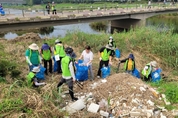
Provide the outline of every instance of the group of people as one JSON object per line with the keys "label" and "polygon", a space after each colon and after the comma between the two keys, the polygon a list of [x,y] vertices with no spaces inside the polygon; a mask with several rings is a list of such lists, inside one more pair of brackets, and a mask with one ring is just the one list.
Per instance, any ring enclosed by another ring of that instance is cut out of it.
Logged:
{"label": "group of people", "polygon": [[[57,63],[58,69],[57,67],[57,72],[58,74],[62,74],[62,77],[60,81],[57,86],[58,89],[63,83],[67,83],[69,89],[69,93],[73,101],[78,100],[76,99],[78,98],[74,97],[73,88],[73,84],[76,80],[75,73],[75,68],[74,64],[79,62],[76,61],[76,55],[71,47],[67,47],[65,48],[62,42],[58,39],[57,39],[53,48],[51,47],[46,43],[43,44],[40,49],[39,49],[38,45],[34,43],[29,46],[25,53],[27,64],[28,62],[30,73],[29,71],[28,77],[29,83],[33,83],[31,84],[35,86],[45,85],[45,83],[44,82],[40,83],[38,79],[38,78],[34,75],[40,71],[40,70],[39,66],[43,63],[45,69],[46,67],[45,74],[48,75],[49,73],[53,73],[53,69],[52,58]],[[98,53],[100,62],[99,61],[99,66],[97,74],[97,78],[101,78],[101,70],[103,66],[108,67],[106,66],[112,65],[112,58],[114,57],[116,48],[116,44],[112,36],[110,36],[108,42],[105,47],[101,48]],[[78,59],[81,60],[82,58],[84,66],[88,66],[88,69],[90,73],[90,80],[93,80],[94,78],[93,70],[92,69],[93,53],[90,46],[86,46],[82,53],[79,57]],[[132,74],[132,73],[135,68],[135,59],[133,54],[129,54],[129,57],[123,60],[120,60],[119,63],[125,63],[124,66],[124,70],[128,73]],[[147,81],[150,80],[151,76],[151,72],[153,72],[156,68],[157,63],[155,61],[151,61],[153,62],[148,63],[141,72],[143,76],[143,80]]]}
{"label": "group of people", "polygon": [[50,14],[50,11],[52,11],[52,14],[57,14],[55,4],[53,1],[51,5],[49,1],[48,4],[46,6],[47,13]]}
{"label": "group of people", "polygon": [[[39,49],[38,45],[34,43],[30,45],[28,49],[26,50],[25,55],[27,63],[28,63],[30,72],[29,73],[27,76],[29,85],[32,85],[36,87],[38,86],[45,85],[45,83],[44,82],[40,83],[38,77],[37,79],[36,75],[40,70],[40,66],[42,63],[42,61],[45,68],[46,68],[45,73],[47,76],[48,74],[49,73],[53,73],[52,59],[54,58],[55,62],[56,62],[58,67],[57,69],[57,73],[61,74],[62,72],[62,77],[60,81],[57,86],[58,89],[63,83],[67,83],[67,84],[69,88],[69,93],[73,101],[78,100],[76,99],[78,98],[74,97],[73,88],[73,81],[74,83],[76,79],[75,74],[75,69],[74,64],[76,61],[75,62],[76,55],[71,47],[69,47],[65,48],[61,41],[57,39],[56,41],[55,39],[55,44],[53,49],[46,43],[44,43],[41,47],[41,49]],[[83,59],[84,65],[89,66],[90,73],[91,75],[91,79],[94,79],[94,75],[92,70],[92,66],[93,54],[91,50],[90,46],[86,46],[81,55],[79,58],[79,59]],[[49,66],[49,70],[48,68]]]}

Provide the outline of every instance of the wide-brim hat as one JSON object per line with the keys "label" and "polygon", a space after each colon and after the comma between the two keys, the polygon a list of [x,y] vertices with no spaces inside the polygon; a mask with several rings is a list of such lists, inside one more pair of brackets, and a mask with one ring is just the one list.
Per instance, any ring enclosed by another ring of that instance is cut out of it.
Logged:
{"label": "wide-brim hat", "polygon": [[109,39],[113,39],[112,35],[111,37],[110,35]]}
{"label": "wide-brim hat", "polygon": [[28,47],[32,50],[38,50],[40,48],[37,46],[38,45],[34,43],[32,44]]}
{"label": "wide-brim hat", "polygon": [[157,67],[157,62],[155,61],[151,61],[150,63],[153,67]]}
{"label": "wide-brim hat", "polygon": [[34,67],[32,70],[32,72],[36,72],[36,73],[40,71],[40,68],[38,67]]}
{"label": "wide-brim hat", "polygon": [[59,43],[63,43],[58,39],[56,41],[55,39],[55,44]]}
{"label": "wide-brim hat", "polygon": [[42,46],[42,50],[48,50],[50,48],[47,44],[43,44]]}

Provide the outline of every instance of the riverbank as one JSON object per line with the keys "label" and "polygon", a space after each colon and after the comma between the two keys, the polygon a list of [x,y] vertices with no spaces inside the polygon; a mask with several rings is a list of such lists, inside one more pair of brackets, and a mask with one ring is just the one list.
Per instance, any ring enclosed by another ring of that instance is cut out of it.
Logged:
{"label": "riverbank", "polygon": [[[55,73],[47,76],[46,77],[47,86],[36,88],[28,88],[26,84],[26,75],[28,72],[28,67],[25,61],[24,54],[25,51],[31,43],[36,43],[40,46],[46,41],[50,46],[54,46],[55,39],[41,39],[36,33],[30,33],[25,36],[16,37],[18,38],[9,41],[0,39],[1,49],[0,60],[1,64],[6,64],[1,61],[8,63],[13,63],[15,70],[18,70],[22,73],[18,76],[11,76],[12,71],[10,66],[4,66],[4,71],[0,70],[1,73],[6,72],[3,77],[1,77],[0,89],[1,93],[0,98],[2,102],[0,108],[1,116],[8,117],[18,117],[22,116],[27,117],[58,117],[68,116],[70,115],[61,109],[66,106],[66,102],[70,103],[71,102],[69,97],[62,98],[62,93],[58,93],[56,90],[56,86],[61,76]],[[160,105],[169,111],[162,113],[169,118],[173,117],[171,110],[176,108],[178,100],[176,96],[178,92],[176,81],[177,81],[177,71],[178,66],[176,63],[177,58],[175,54],[178,47],[177,39],[177,35],[170,31],[159,33],[153,29],[145,28],[139,28],[125,32],[112,34],[117,46],[121,52],[121,59],[126,58],[131,51],[135,56],[136,66],[138,70],[142,70],[145,65],[149,62],[153,60],[157,61],[164,74],[166,78],[165,78],[159,83],[154,84],[154,86],[159,86],[160,94],[164,93],[166,97],[171,103],[171,105],[165,105],[162,99],[158,102],[154,101],[155,105],[148,108],[156,108],[156,105]],[[84,84],[85,86],[83,91],[75,84],[74,90],[78,97],[84,96],[84,94],[89,94],[89,92],[93,92],[93,99],[96,100],[95,103],[102,100],[102,98],[108,100],[109,93],[102,91],[112,92],[114,96],[110,96],[114,99],[117,96],[123,96],[123,98],[127,98],[126,106],[131,104],[131,96],[125,96],[125,88],[129,93],[140,94],[146,98],[138,98],[145,100],[159,100],[159,98],[154,97],[150,92],[146,90],[149,94],[144,94],[144,92],[140,92],[139,87],[143,87],[147,86],[151,89],[150,83],[146,83],[127,74],[123,73],[124,70],[122,66],[120,68],[119,74],[115,74],[116,66],[117,68],[118,61],[113,59],[113,64],[111,67],[111,75],[108,79],[108,83],[103,84],[109,87],[99,86],[92,90],[89,85],[94,85],[94,83],[100,83],[100,79],[95,78],[92,82],[88,80]],[[97,53],[100,48],[106,44],[110,35],[106,34],[88,34],[76,31],[77,32],[70,32],[64,37],[59,39],[64,43],[65,47],[68,46],[72,46],[78,57],[84,48],[85,45],[90,45],[95,56],[93,62],[93,68],[95,76],[98,68],[98,58]],[[84,109],[85,110],[75,114],[76,117],[86,116],[86,117],[99,115],[99,113],[93,114]],[[112,83],[117,84],[118,88],[117,93],[113,87]],[[64,85],[62,88],[62,92],[66,91],[68,87]],[[132,87],[127,83],[131,83],[133,87]],[[122,111],[126,110],[125,109],[125,104]],[[114,104],[118,100],[114,100]],[[143,103],[144,106],[148,104]],[[149,97],[151,95],[153,99]],[[131,81],[135,79],[135,81]],[[137,88],[135,91],[135,87]],[[99,93],[95,93],[95,91]]]}

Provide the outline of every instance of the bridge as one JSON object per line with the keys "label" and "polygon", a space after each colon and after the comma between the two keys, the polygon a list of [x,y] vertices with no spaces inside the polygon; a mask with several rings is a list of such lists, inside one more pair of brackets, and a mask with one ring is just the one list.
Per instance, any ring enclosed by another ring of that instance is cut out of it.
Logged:
{"label": "bridge", "polygon": [[[140,6],[141,7],[135,8],[125,8],[127,9],[119,8],[110,9],[108,10],[104,9],[100,10],[101,9],[96,9],[92,11],[88,10],[78,11],[76,10],[71,12],[67,11],[65,11],[61,12],[56,15],[49,15],[44,11],[41,10],[37,11],[31,10],[33,11],[21,11],[17,13],[19,14],[14,14],[10,13],[4,16],[0,16],[0,30],[3,31],[9,31],[9,29],[13,30],[14,29],[30,28],[39,27],[43,27],[61,25],[65,25],[72,24],[89,22],[104,21],[110,21],[110,26],[120,28],[124,28],[128,29],[132,26],[137,26],[135,25],[143,24],[145,20],[146,19],[150,17],[162,14],[174,13],[178,13],[178,7],[173,6],[169,7],[155,7],[151,9],[144,8]],[[6,8],[6,13],[8,13],[8,11]]]}

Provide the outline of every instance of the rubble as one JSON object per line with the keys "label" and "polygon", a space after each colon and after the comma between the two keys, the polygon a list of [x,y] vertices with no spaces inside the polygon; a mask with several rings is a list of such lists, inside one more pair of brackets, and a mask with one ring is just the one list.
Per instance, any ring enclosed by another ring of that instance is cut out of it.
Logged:
{"label": "rubble", "polygon": [[[164,104],[165,100],[165,99],[164,95],[160,95],[155,88],[150,87],[150,86],[145,84],[142,80],[136,78],[128,74],[123,73],[119,73],[108,77],[109,78],[106,78],[107,82],[103,83],[101,80],[103,79],[98,79],[98,80],[94,82],[90,82],[90,84],[86,83],[84,85],[84,89],[75,88],[77,89],[79,93],[76,93],[77,97],[85,99],[83,104],[81,115],[84,111],[88,111],[88,113],[94,113],[95,115],[99,115],[102,117],[112,117],[118,118],[116,117],[125,118],[131,118],[136,117],[141,118],[139,117],[151,118],[155,117],[159,118],[160,117],[165,118],[169,116],[175,115],[178,112],[170,112],[164,108],[166,107],[162,107],[160,106]],[[79,94],[82,93],[84,94]],[[86,107],[83,106],[85,105]],[[80,111],[79,109],[78,112]]]}

